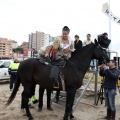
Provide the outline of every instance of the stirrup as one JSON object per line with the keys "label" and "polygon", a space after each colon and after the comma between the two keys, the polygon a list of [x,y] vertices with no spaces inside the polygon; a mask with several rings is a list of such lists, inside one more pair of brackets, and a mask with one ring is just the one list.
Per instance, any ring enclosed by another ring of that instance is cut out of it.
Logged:
{"label": "stirrup", "polygon": [[59,89],[59,82],[57,81],[55,81],[53,85],[53,88]]}

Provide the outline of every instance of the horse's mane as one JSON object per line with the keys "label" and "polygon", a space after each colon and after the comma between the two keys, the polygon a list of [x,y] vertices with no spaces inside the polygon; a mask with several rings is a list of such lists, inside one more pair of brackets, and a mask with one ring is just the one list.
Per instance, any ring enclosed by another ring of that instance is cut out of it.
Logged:
{"label": "horse's mane", "polygon": [[89,44],[83,47],[82,48],[78,54],[82,53],[83,52],[87,49],[95,45],[96,44],[93,43]]}
{"label": "horse's mane", "polygon": [[69,59],[71,59],[75,58],[76,56],[77,58],[79,53],[79,56],[84,53],[84,52],[96,44],[92,43],[90,44],[89,44],[81,48],[83,49],[79,50],[81,51],[79,52],[74,56]]}

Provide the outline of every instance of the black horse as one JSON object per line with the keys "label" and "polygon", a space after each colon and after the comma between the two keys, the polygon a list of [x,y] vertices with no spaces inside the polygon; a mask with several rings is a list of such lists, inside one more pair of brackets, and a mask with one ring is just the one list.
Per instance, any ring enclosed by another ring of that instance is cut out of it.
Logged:
{"label": "black horse", "polygon": [[[64,116],[63,120],[68,120],[69,115],[70,116],[72,117],[72,108],[75,95],[77,89],[81,87],[83,80],[83,78],[85,74],[89,67],[91,59],[105,60],[109,60],[109,59],[105,50],[103,50],[100,46],[96,45],[93,43],[90,44],[84,47],[83,48],[80,52],[71,58],[67,60],[66,59],[66,64],[64,68],[61,70],[64,76],[65,85],[65,89],[67,93],[66,100],[66,107]],[[53,88],[54,80],[49,77],[50,76],[51,66],[46,65],[39,62],[40,61],[34,58],[30,58],[22,62],[19,67],[15,84],[13,91],[11,95],[8,100],[7,105],[6,103],[7,107],[14,99],[17,93],[17,92],[21,82],[24,88],[24,89],[22,93],[22,103],[21,107],[26,109],[26,113],[29,118],[29,120],[32,120],[33,118],[29,110],[28,103],[29,96],[30,92],[30,89],[33,84],[38,84],[44,88],[50,89],[53,90]],[[60,88],[62,91],[62,85],[60,81]]]}

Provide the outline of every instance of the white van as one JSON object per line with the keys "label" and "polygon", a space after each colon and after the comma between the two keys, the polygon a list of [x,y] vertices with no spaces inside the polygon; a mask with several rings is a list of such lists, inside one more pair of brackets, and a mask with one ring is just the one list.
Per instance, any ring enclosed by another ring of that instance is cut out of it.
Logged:
{"label": "white van", "polygon": [[12,61],[14,60],[0,60],[0,81],[3,80],[11,78],[9,76],[8,70],[10,63],[14,62]]}

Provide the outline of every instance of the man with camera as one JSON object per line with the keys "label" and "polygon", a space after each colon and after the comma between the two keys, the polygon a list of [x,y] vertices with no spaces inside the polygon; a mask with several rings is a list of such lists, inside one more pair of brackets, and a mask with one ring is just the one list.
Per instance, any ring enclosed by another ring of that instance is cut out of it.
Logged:
{"label": "man with camera", "polygon": [[98,35],[98,43],[99,43],[101,47],[106,48],[108,48],[110,43],[112,42],[110,41],[112,40],[108,39],[108,35],[105,31],[105,33]]}
{"label": "man with camera", "polygon": [[107,108],[107,116],[104,117],[104,119],[113,120],[115,120],[116,109],[115,104],[116,86],[118,79],[118,77],[120,73],[120,71],[116,68],[115,63],[115,61],[113,60],[109,60],[111,61],[107,64],[109,65],[107,66],[104,64],[103,63],[100,67],[100,76],[104,77],[103,85],[104,91],[104,95]]}

